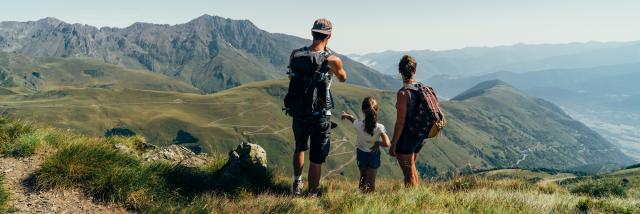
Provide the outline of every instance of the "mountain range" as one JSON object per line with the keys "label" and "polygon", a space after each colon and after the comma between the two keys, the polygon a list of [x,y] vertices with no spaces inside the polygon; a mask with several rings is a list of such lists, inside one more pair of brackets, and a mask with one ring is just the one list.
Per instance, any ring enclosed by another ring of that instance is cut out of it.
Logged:
{"label": "mountain range", "polygon": [[[270,33],[260,29],[248,20],[235,20],[214,16],[204,15],[184,24],[170,25],[143,23],[135,23],[125,28],[95,27],[87,25],[66,23],[54,18],[45,18],[37,21],[21,22],[0,22],[0,51],[38,57],[91,58],[133,69],[141,69],[153,71],[185,82],[207,93],[219,91],[253,81],[284,78],[290,54],[293,50],[311,44],[311,41],[297,37],[278,33]],[[350,59],[346,56],[340,55],[349,74],[349,82],[358,85],[388,89],[398,81]]]}
{"label": "mountain range", "polygon": [[438,89],[439,94],[445,97],[452,97],[474,85],[487,80],[500,79],[529,94],[549,100],[561,106],[573,116],[579,119],[596,130],[636,159],[640,159],[640,107],[640,88],[637,83],[640,78],[640,63],[631,64],[611,65],[587,68],[563,69],[553,69],[521,73],[509,72],[505,71],[476,76],[454,78],[445,75],[435,76],[426,80],[429,84]]}
{"label": "mountain range", "polygon": [[[51,18],[30,22],[0,22],[0,110],[3,115],[24,119],[92,136],[141,135],[154,145],[181,144],[197,152],[215,154],[225,153],[241,142],[254,142],[264,147],[270,155],[270,165],[277,169],[289,171],[293,142],[291,119],[282,112],[282,100],[287,90],[284,70],[291,50],[309,44],[309,40],[260,30],[247,20],[234,20],[205,15],[184,24],[168,25],[137,23],[125,28],[97,28],[85,25],[67,23]],[[530,91],[513,88],[509,82],[480,77],[471,84],[438,85],[435,90],[453,98],[442,103],[450,122],[441,137],[428,141],[418,160],[421,172],[428,177],[463,168],[470,170],[507,167],[576,169],[607,164],[621,166],[635,163],[613,144],[548,101],[528,95]],[[345,111],[360,115],[360,101],[367,96],[376,96],[380,102],[380,122],[390,129],[395,119],[395,91],[402,84],[397,80],[342,55],[349,77],[348,83],[335,83],[336,112]],[[325,168],[325,176],[357,176],[354,152],[355,131],[350,124],[333,117],[338,126],[333,130],[331,155]],[[380,173],[385,176],[397,176],[401,174],[392,158],[385,155]],[[599,44],[608,48],[627,48],[627,43]],[[619,75],[628,74],[623,66]]]}
{"label": "mountain range", "polygon": [[418,70],[417,75],[418,79],[423,80],[433,76],[444,75],[455,77],[475,76],[490,73],[505,71],[520,73],[539,70],[554,69],[565,69],[595,67],[609,65],[640,63],[640,41],[633,41],[629,42],[595,42],[560,44],[519,44],[508,46],[486,47],[470,47],[466,48],[440,51],[424,50],[400,51],[389,51],[350,56],[388,75],[397,75],[397,64],[402,55],[407,54],[414,56],[418,63]]}

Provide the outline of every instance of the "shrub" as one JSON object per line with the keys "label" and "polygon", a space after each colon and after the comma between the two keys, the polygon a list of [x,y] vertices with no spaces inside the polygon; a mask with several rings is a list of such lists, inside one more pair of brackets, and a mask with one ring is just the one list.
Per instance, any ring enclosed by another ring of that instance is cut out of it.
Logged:
{"label": "shrub", "polygon": [[633,206],[626,206],[622,204],[613,203],[612,201],[608,200],[601,200],[594,204],[596,208],[603,213],[610,213],[627,214],[640,213],[640,207],[637,206],[639,205]]}
{"label": "shrub", "polygon": [[14,150],[16,142],[20,136],[26,134],[34,132],[35,128],[29,123],[21,121],[14,120],[2,117],[0,117],[0,152],[6,154],[11,154]]}
{"label": "shrub", "polygon": [[121,127],[114,127],[114,128],[107,130],[104,135],[106,137],[120,136],[121,137],[128,137],[135,136],[136,134],[135,132],[127,128]]}
{"label": "shrub", "polygon": [[572,194],[573,193],[581,194],[594,197],[605,197],[610,196],[625,197],[626,193],[625,189],[622,183],[620,182],[608,180],[591,180],[583,183],[579,183],[571,189]]}
{"label": "shrub", "polygon": [[44,133],[36,131],[36,132],[29,133],[19,136],[13,146],[11,153],[13,156],[20,157],[30,156],[30,155],[34,154],[38,146],[43,142],[45,135]]}
{"label": "shrub", "polygon": [[173,141],[174,144],[188,144],[195,143],[199,142],[199,139],[188,132],[181,129],[181,130],[178,131],[174,140]]}
{"label": "shrub", "polygon": [[579,213],[588,213],[589,211],[592,206],[592,202],[591,200],[587,198],[588,199],[580,199],[576,205],[576,209],[578,212]]}

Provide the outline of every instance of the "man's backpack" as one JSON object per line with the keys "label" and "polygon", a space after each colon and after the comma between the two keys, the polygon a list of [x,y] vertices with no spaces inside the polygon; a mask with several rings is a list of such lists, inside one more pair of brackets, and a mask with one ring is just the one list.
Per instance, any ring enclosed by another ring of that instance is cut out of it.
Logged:
{"label": "man's backpack", "polygon": [[419,139],[424,139],[436,137],[445,126],[447,122],[443,110],[442,112],[435,92],[432,88],[421,83],[409,84],[404,86],[401,90],[410,90],[415,93],[408,93],[411,95],[409,96],[418,95],[412,99],[414,102],[408,105],[414,105],[412,115],[407,115],[405,129],[406,127],[408,132]]}
{"label": "man's backpack", "polygon": [[289,75],[290,79],[288,91],[284,99],[284,109],[285,113],[292,117],[302,119],[306,119],[323,116],[333,107],[333,100],[329,88],[330,81],[329,74],[328,58],[334,53],[329,49],[319,52],[310,51],[308,46],[294,51],[289,66],[290,70]]}

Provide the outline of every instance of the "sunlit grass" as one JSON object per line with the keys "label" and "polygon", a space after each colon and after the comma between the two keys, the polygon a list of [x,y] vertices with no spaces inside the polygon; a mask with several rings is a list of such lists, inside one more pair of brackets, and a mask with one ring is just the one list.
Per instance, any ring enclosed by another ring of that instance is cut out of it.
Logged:
{"label": "sunlit grass", "polygon": [[[377,192],[365,194],[359,192],[355,181],[347,179],[332,179],[323,181],[324,193],[318,197],[293,197],[287,192],[292,178],[271,172],[262,176],[246,176],[242,178],[225,178],[222,174],[227,160],[222,156],[214,156],[210,163],[195,169],[165,162],[145,162],[140,158],[141,154],[150,149],[143,138],[138,136],[126,137],[95,138],[53,129],[45,129],[11,120],[0,120],[0,143],[3,155],[16,156],[27,156],[37,153],[46,157],[42,167],[35,173],[35,189],[48,190],[59,188],[76,188],[101,201],[120,204],[134,211],[145,213],[371,213],[622,213],[640,213],[640,186],[639,169],[629,169],[605,175],[573,178],[571,174],[553,174],[516,169],[510,170],[500,170],[423,182],[417,188],[405,189],[400,181],[381,178],[377,183]],[[0,186],[0,209],[6,209],[7,193]],[[115,145],[127,146],[132,152],[125,153]]]}

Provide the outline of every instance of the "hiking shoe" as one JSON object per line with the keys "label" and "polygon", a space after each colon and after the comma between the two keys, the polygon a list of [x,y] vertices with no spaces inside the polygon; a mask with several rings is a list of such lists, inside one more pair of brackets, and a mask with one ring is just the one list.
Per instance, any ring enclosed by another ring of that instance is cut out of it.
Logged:
{"label": "hiking shoe", "polygon": [[317,190],[309,190],[308,194],[307,192],[307,197],[318,198],[322,196],[323,192],[319,189]]}
{"label": "hiking shoe", "polygon": [[303,191],[303,184],[302,180],[298,180],[300,181],[294,181],[292,187],[292,194],[297,195],[302,195]]}

